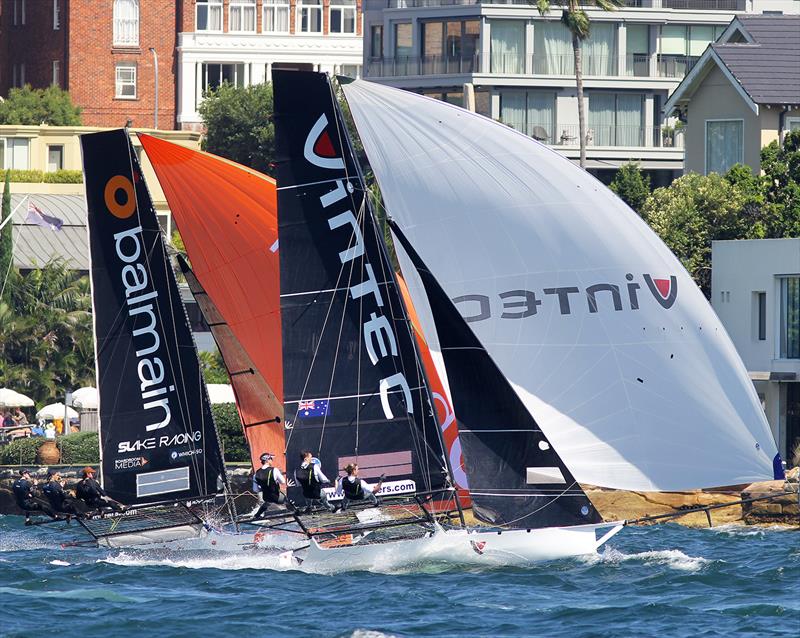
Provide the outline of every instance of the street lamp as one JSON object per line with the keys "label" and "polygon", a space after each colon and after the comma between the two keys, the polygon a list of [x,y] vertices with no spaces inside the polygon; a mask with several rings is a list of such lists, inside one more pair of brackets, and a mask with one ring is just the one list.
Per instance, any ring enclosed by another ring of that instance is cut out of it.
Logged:
{"label": "street lamp", "polygon": [[155,89],[154,120],[154,129],[158,129],[158,113],[159,91],[159,80],[158,61],[158,57],[156,51],[154,47],[150,47],[149,50],[152,53],[154,61],[155,79]]}

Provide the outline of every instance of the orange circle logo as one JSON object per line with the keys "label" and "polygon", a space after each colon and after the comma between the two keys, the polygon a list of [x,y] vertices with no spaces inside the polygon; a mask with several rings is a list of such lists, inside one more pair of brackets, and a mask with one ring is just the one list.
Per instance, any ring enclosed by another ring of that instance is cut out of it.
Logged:
{"label": "orange circle logo", "polygon": [[[135,194],[133,185],[130,180],[120,174],[113,177],[107,182],[104,193],[105,203],[110,213],[120,219],[125,219],[129,217],[134,213],[136,206]],[[121,205],[117,199],[119,191],[123,191],[126,199]]]}

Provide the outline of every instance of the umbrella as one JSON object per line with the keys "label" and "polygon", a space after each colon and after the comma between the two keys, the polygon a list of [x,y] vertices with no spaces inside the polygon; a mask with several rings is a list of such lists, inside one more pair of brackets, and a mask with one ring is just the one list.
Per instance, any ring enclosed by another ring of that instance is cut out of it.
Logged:
{"label": "umbrella", "polygon": [[0,408],[17,407],[32,407],[34,404],[33,400],[26,396],[13,390],[6,388],[0,388]]}
{"label": "umbrella", "polygon": [[99,395],[96,388],[89,386],[80,388],[72,393],[72,405],[76,408],[83,410],[97,410],[99,406]]}
{"label": "umbrella", "polygon": [[207,387],[209,399],[212,404],[231,403],[235,403],[235,397],[233,391],[232,386],[228,384],[207,384]]}
{"label": "umbrella", "polygon": [[62,403],[57,403],[51,404],[44,407],[36,413],[36,417],[42,419],[51,419],[64,418],[66,409],[67,418],[71,419],[75,418],[79,418],[79,414],[71,408],[67,407]]}

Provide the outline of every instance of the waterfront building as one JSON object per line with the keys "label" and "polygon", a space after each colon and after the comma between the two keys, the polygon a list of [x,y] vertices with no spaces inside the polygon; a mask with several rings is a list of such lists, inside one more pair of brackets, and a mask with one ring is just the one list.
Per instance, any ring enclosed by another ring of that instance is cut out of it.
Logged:
{"label": "waterfront building", "polygon": [[92,126],[124,126],[128,120],[133,126],[166,129],[199,129],[202,123],[196,109],[205,91],[225,82],[244,87],[271,79],[271,68],[298,68],[359,76],[362,57],[361,0],[0,0],[0,95],[6,95],[9,89],[29,83],[36,89],[55,84],[70,91],[74,102],[83,108],[83,123]]}
{"label": "waterfront building", "polygon": [[782,457],[787,460],[800,442],[800,239],[737,240],[714,241],[712,245],[712,305],[732,340],[745,365],[760,398]]}
{"label": "waterfront building", "polygon": [[[551,13],[541,17],[534,3],[516,0],[365,0],[364,29],[364,75],[367,79],[411,90],[458,104],[473,103],[477,112],[501,121],[551,146],[573,160],[579,156],[577,103],[571,37],[560,21],[561,7],[554,1]],[[619,165],[634,159],[653,175],[655,185],[666,183],[682,171],[684,135],[677,120],[664,121],[662,112],[668,97],[701,56],[709,44],[721,35],[736,14],[770,12],[799,13],[800,3],[796,0],[625,0],[625,6],[612,13],[586,7],[591,21],[591,36],[583,45],[584,104],[587,124],[587,169],[609,179]]]}
{"label": "waterfront building", "polygon": [[706,174],[710,172],[724,173],[736,163],[744,163],[759,172],[761,148],[774,141],[782,141],[785,132],[800,129],[800,16],[738,15],[715,44],[711,45],[669,98],[665,108],[666,115],[678,115],[686,122],[685,171]]}

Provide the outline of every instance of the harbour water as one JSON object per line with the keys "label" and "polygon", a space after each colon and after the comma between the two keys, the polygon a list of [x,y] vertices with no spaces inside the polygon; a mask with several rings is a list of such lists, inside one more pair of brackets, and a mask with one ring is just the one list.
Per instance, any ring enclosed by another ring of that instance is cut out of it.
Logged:
{"label": "harbour water", "polygon": [[95,549],[59,549],[60,538],[43,528],[23,528],[21,517],[0,516],[0,637],[56,635],[62,638],[93,636],[301,636],[305,637],[454,636],[773,636],[800,637],[800,534],[796,530],[729,527],[693,531],[673,524],[623,530],[595,557],[558,561],[527,569],[507,567],[488,570],[425,564],[399,573],[350,572],[331,576],[279,570],[277,558],[267,553],[185,553]]}

